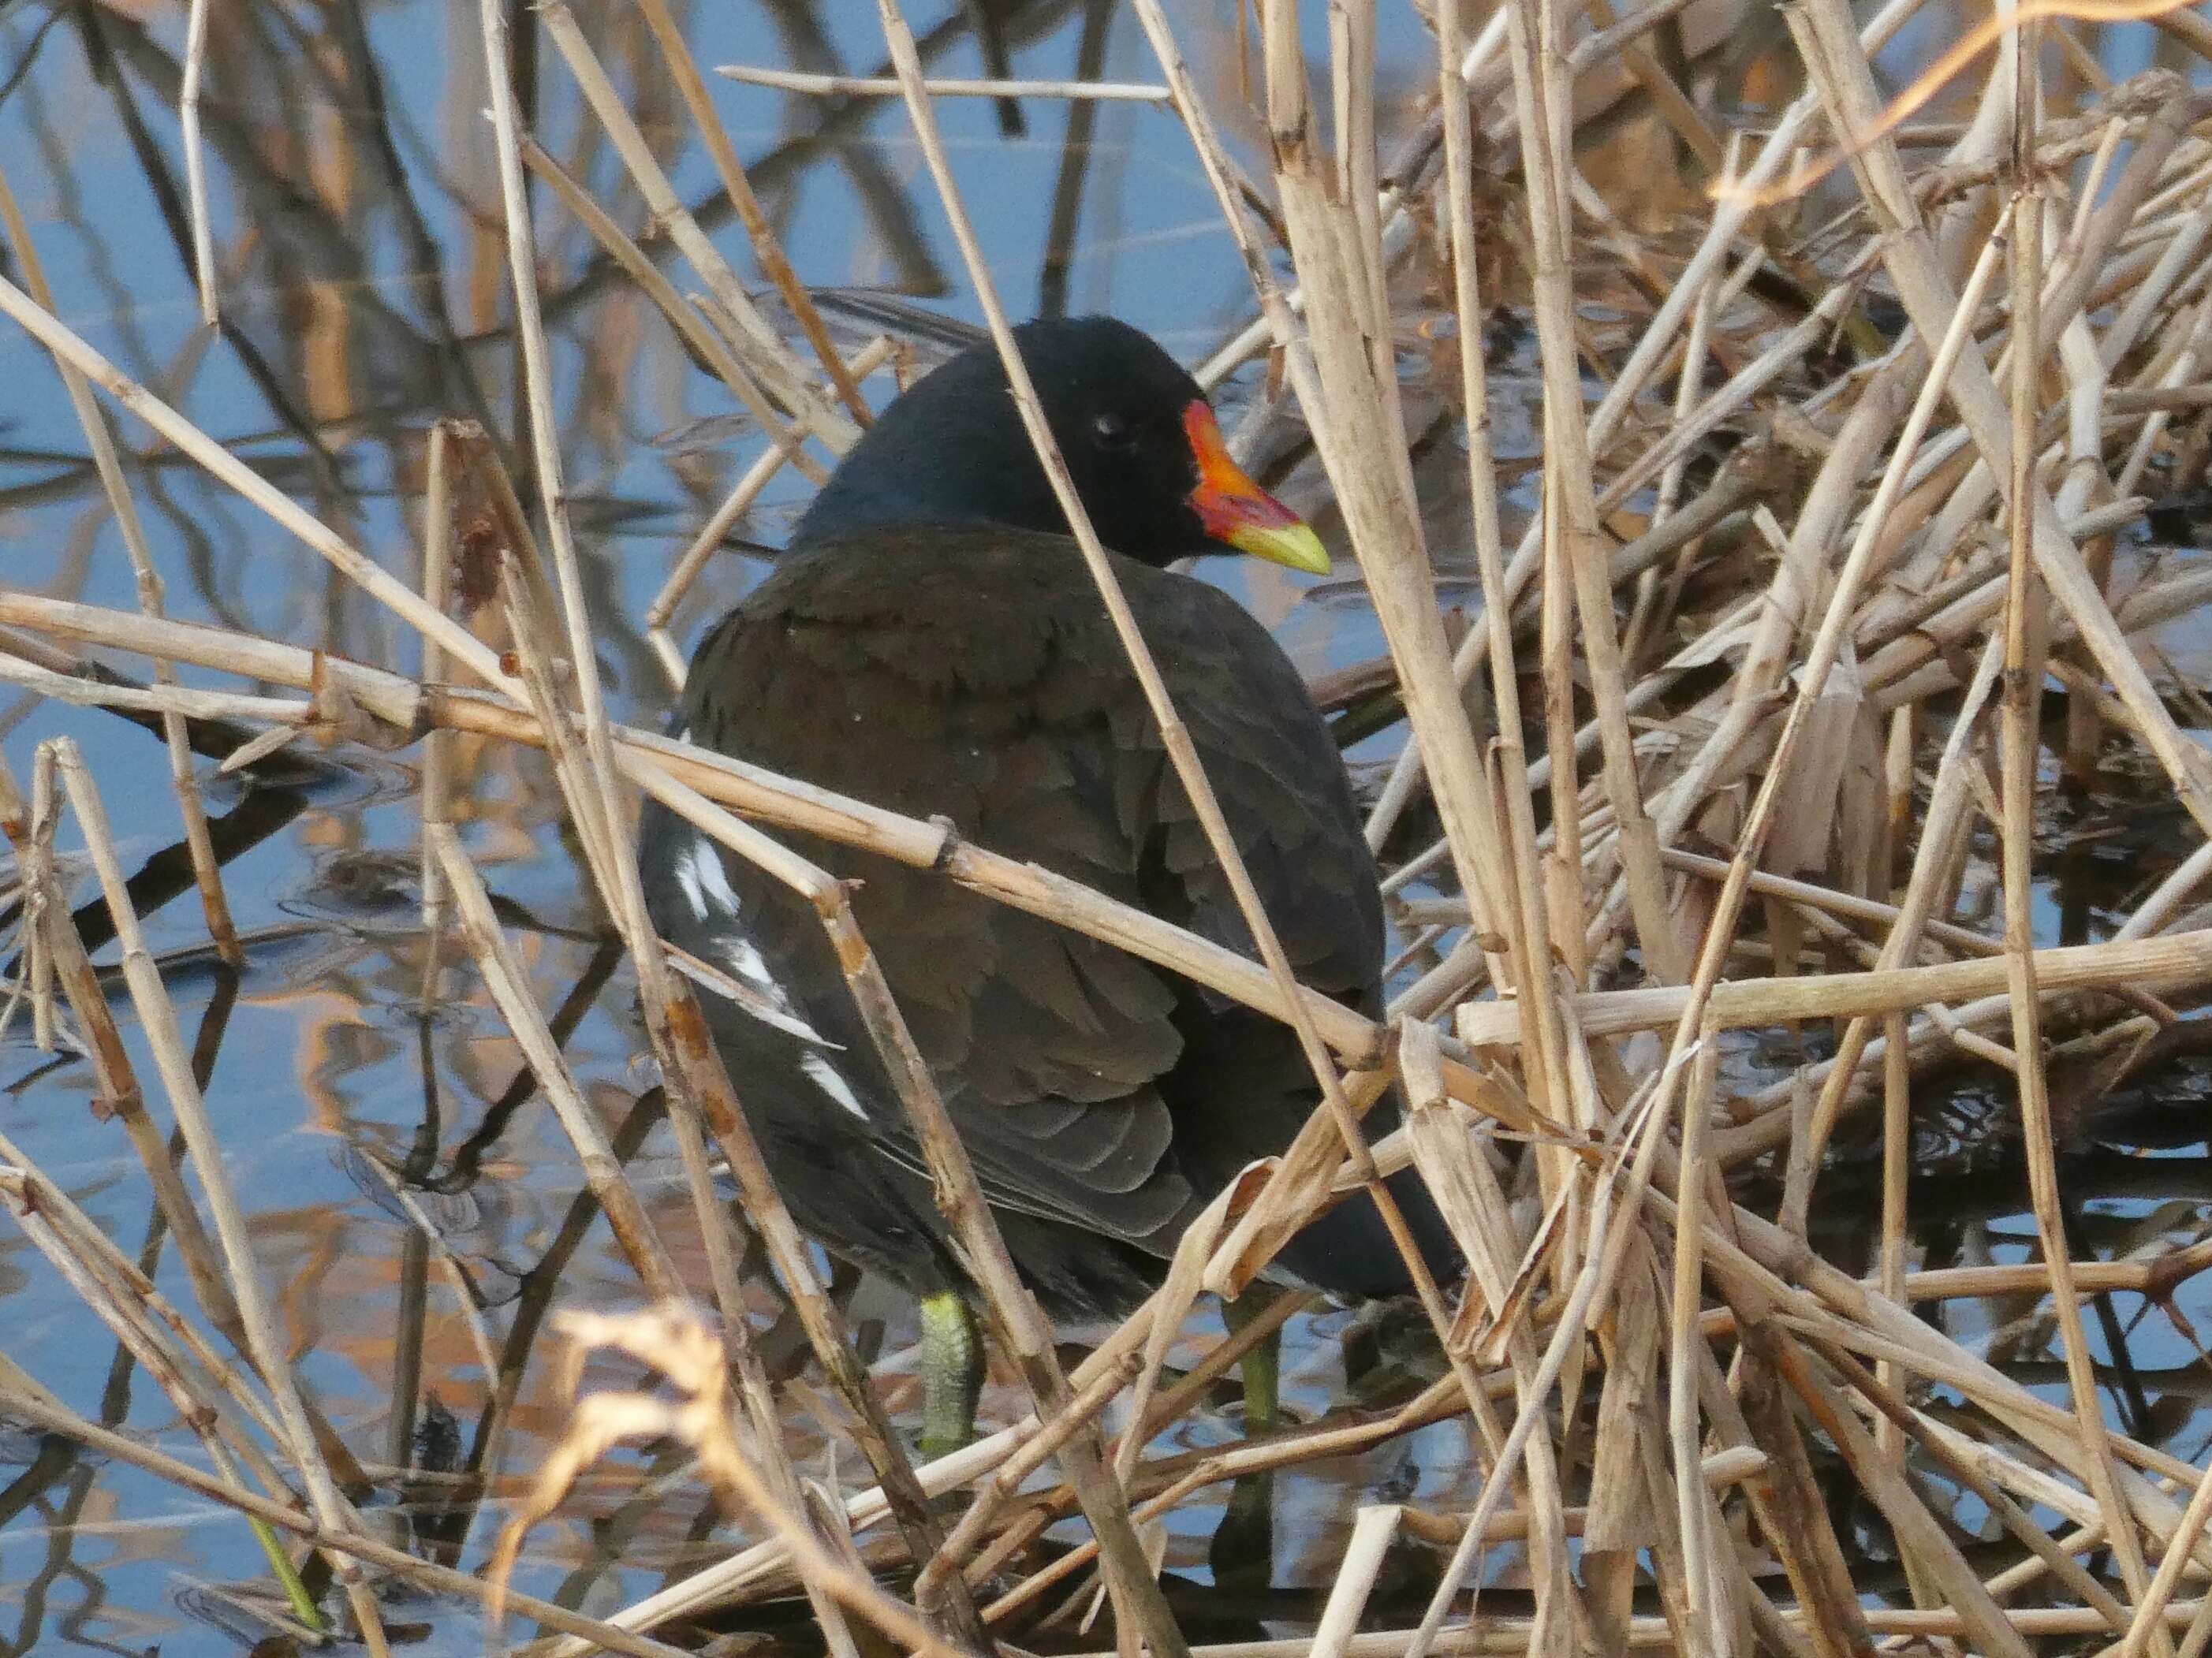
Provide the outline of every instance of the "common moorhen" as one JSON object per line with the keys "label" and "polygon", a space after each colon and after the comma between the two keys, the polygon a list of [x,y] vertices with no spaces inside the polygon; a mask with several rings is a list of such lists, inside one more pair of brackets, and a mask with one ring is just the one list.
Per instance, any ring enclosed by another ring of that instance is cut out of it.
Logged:
{"label": "common moorhen", "polygon": [[[975,844],[1054,871],[1248,955],[1256,953],[1012,400],[1000,361],[988,342],[952,358],[894,402],[847,456],[799,524],[780,566],[700,644],[673,726],[692,742],[921,818],[944,815]],[[1298,1042],[1285,1025],[1119,950],[880,856],[793,834],[790,844],[855,889],[855,914],[966,1143],[1018,1268],[1055,1316],[1124,1313],[1157,1285],[1183,1228],[1240,1168],[1285,1148],[1318,1098]],[[1301,981],[1370,1013],[1380,1009],[1383,922],[1376,876],[1338,753],[1291,665],[1267,630],[1221,590],[1164,567],[1188,555],[1240,550],[1310,572],[1329,568],[1317,537],[1236,466],[1198,385],[1148,337],[1115,319],[1033,321],[1016,331],[1053,431]],[[932,1387],[926,1442],[965,1436],[981,1374],[962,1272],[905,1114],[870,1044],[817,916],[793,894],[664,810],[647,805],[640,851],[651,914],[665,938],[744,983],[746,1001],[706,996],[708,1017],[769,1163],[799,1224],[833,1250],[921,1296]],[[1282,1275],[1335,1294],[1369,1299],[1405,1291],[1407,1275],[1370,1199],[1343,1202],[1279,1252]],[[1436,1262],[1449,1260],[1449,1236],[1419,1181],[1403,1176],[1393,1192]]]}

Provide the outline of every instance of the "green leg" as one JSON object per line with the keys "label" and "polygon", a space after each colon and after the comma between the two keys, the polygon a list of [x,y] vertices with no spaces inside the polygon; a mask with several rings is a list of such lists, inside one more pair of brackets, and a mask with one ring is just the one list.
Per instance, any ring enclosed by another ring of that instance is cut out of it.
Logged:
{"label": "green leg", "polygon": [[[1276,1330],[1264,1338],[1243,1357],[1239,1364],[1244,1388],[1244,1428],[1248,1436],[1271,1430],[1278,1424],[1281,1332]],[[1232,1335],[1248,1325],[1273,1303],[1273,1293],[1265,1291],[1224,1301],[1223,1309],[1224,1324]]]}
{"label": "green leg", "polygon": [[[1273,1473],[1242,1475],[1233,1483],[1221,1520],[1209,1544],[1208,1558],[1217,1587],[1225,1589],[1263,1590],[1273,1582]],[[1279,1420],[1280,1329],[1270,1333],[1239,1361],[1244,1388],[1244,1430],[1248,1437],[1269,1431]],[[1232,1334],[1246,1327],[1272,1303],[1275,1291],[1256,1288],[1245,1297],[1223,1303],[1224,1321]]]}
{"label": "green leg", "polygon": [[950,1291],[922,1298],[920,1307],[923,1345],[924,1424],[918,1448],[925,1460],[933,1460],[966,1446],[972,1439],[985,1366],[981,1335],[973,1315],[962,1296]]}

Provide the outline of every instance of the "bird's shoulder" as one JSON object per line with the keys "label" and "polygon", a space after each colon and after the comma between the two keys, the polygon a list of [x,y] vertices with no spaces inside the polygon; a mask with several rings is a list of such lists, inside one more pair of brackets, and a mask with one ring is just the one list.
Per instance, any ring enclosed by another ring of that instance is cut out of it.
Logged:
{"label": "bird's shoulder", "polygon": [[[945,816],[978,845],[1056,870],[1250,955],[1255,948],[1188,797],[1170,768],[1154,714],[1078,548],[1066,537],[992,527],[918,526],[819,544],[790,558],[708,636],[694,663],[684,722],[696,741],[915,817]],[[1371,996],[1382,937],[1376,874],[1337,750],[1297,670],[1264,626],[1227,592],[1201,580],[1115,556],[1115,571],[1133,614],[1292,960],[1318,987],[1364,1000]]]}

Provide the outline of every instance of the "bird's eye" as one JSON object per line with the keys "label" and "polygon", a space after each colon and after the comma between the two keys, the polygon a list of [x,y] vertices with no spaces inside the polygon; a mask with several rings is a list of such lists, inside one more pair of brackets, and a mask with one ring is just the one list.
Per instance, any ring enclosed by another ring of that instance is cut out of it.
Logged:
{"label": "bird's eye", "polygon": [[1118,415],[1110,412],[1099,414],[1092,423],[1093,436],[1102,447],[1116,448],[1125,446],[1133,440],[1133,434],[1129,423]]}

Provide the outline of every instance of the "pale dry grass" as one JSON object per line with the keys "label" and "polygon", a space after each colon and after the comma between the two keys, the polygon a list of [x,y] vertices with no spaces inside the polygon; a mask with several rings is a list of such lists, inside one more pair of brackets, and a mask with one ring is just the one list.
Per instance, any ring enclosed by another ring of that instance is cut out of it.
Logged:
{"label": "pale dry grass", "polygon": [[[1482,1448],[1483,1483],[1457,1515],[1386,1503],[1358,1515],[1314,1635],[1230,1649],[1241,1658],[1663,1647],[1698,1654],[1861,1652],[1892,1636],[2018,1655],[2049,1636],[2102,1641],[2106,1651],[2197,1652],[2212,1634],[2212,1486],[2201,1470],[2106,1429],[2089,1368],[2080,1297],[2128,1287],[2160,1295],[2212,1260],[2075,1261],[2059,1224],[2046,1047],[2136,1044],[2212,980],[2212,932],[2181,922],[2212,859],[2200,849],[2108,943],[2039,948],[2031,926],[2042,685],[2071,692],[2066,756],[2139,752],[2201,830],[2212,831],[2212,764],[2183,729],[2136,641],[2207,597],[2187,569],[2113,592],[2113,544],[2146,503],[2137,490],[2160,453],[2196,455],[2212,337],[2212,145],[2205,98],[2161,71],[2064,101],[2036,49],[2049,15],[1972,72],[1986,76],[1938,161],[1909,167],[1869,58],[1918,0],[1893,0],[1863,25],[1826,0],[1785,14],[1803,90],[1762,132],[1721,133],[1646,38],[1680,9],[1512,1],[1471,42],[1457,0],[1437,0],[1438,89],[1413,143],[1386,170],[1376,152],[1372,8],[1332,7],[1326,65],[1305,62],[1290,0],[1265,0],[1252,88],[1271,176],[1248,180],[1158,0],[1135,0],[1158,83],[1089,88],[927,82],[895,0],[881,0],[894,77],[1034,439],[1259,943],[1260,963],[919,822],[612,724],[568,519],[525,170],[539,179],[759,423],[763,444],[645,617],[672,678],[682,663],[666,626],[722,531],[786,465],[818,478],[869,417],[861,383],[890,353],[842,358],[776,240],[661,0],[643,1],[660,54],[753,247],[802,337],[781,337],[674,189],[566,7],[539,14],[621,166],[704,287],[687,296],[525,130],[509,88],[489,90],[517,309],[534,513],[480,428],[434,431],[418,590],[321,522],[75,336],[56,316],[12,197],[0,201],[23,288],[0,280],[0,307],[53,355],[84,424],[141,585],[139,613],[0,590],[0,676],[46,695],[160,714],[212,938],[237,950],[184,741],[187,720],[234,719],[285,742],[423,744],[423,926],[451,933],[507,1020],[634,1270],[649,1319],[576,1331],[659,1367],[682,1399],[599,1398],[511,1531],[551,1511],[569,1479],[625,1434],[676,1436],[757,1541],[606,1620],[495,1598],[561,1634],[552,1651],[669,1651],[648,1633],[700,1609],[805,1592],[839,1654],[854,1619],[906,1648],[981,1649],[997,1625],[1101,1568],[1121,1649],[1188,1650],[1155,1580],[1162,1518],[1197,1491],[1464,1417]],[[1166,100],[1186,130],[1253,279],[1256,319],[1205,368],[1209,384],[1265,354],[1313,436],[1388,647],[1412,738],[1374,809],[1378,847],[1425,794],[1443,836],[1395,872],[1445,873],[1445,896],[1394,896],[1407,929],[1461,930],[1387,1022],[1370,1021],[1296,985],[1108,564],[1050,452],[954,185],[933,95]],[[1323,1102],[1293,1145],[1222,1196],[1185,1241],[1161,1291],[1081,1365],[1063,1373],[844,893],[758,824],[866,847],[1135,951],[1286,1020],[1307,1048]],[[28,898],[27,998],[42,1042],[71,1025],[92,1058],[100,1100],[128,1129],[193,1277],[198,1320],[135,1273],[51,1181],[0,1141],[0,1195],[40,1253],[161,1380],[208,1452],[212,1477],[78,1418],[24,1372],[0,1369],[0,1406],[288,1530],[331,1557],[355,1631],[380,1649],[365,1567],[486,1593],[383,1544],[346,1496],[360,1471],[293,1385],[159,975],[138,938],[95,779],[67,745],[41,751],[29,795],[0,767],[0,814]],[[647,925],[629,837],[643,791],[813,901],[911,1114],[1032,1414],[952,1457],[914,1468],[777,1193],[671,959]],[[1200,1291],[1234,1291],[1331,1195],[1412,1162],[1470,1264],[1463,1285],[1420,1282],[1449,1373],[1395,1412],[1313,1424],[1194,1455],[1148,1454],[1269,1320],[1169,1384],[1168,1348]],[[717,1329],[690,1310],[669,1251],[566,1066],[448,810],[452,734],[544,747],[590,878],[633,963],[702,1236]],[[421,636],[419,677],[166,618],[96,386],[322,556]],[[1396,319],[1420,271],[1471,346],[1510,304],[1534,319],[1543,389],[1541,507],[1510,546],[1489,447],[1492,395],[1480,351],[1458,350],[1474,563],[1491,603],[1456,643],[1447,631],[1408,457]],[[1914,1273],[1904,1200],[1917,1072],[1957,1049],[2015,1077],[2045,1265]],[[810,1489],[764,1392],[709,1154],[720,1156],[879,1483],[848,1495]],[[1624,68],[1678,143],[1719,180],[1682,235],[1646,246],[1583,167],[1583,74]],[[92,851],[137,1021],[202,1177],[200,1200],[170,1162],[90,966],[52,850],[64,805]],[[1805,1245],[1807,1206],[1843,1117],[1880,1104],[1886,1153],[1879,1273],[1863,1283]],[[1915,1316],[1917,1301],[2048,1292],[2074,1408],[2061,1410]],[[1903,1555],[1912,1610],[1870,1609],[1855,1590],[1814,1455],[1838,1457]],[[1730,1029],[1833,1023],[1837,1056],[1732,1103],[1718,1098],[1720,1042]],[[1583,315],[1592,223],[1622,260],[1664,276],[1625,355],[1597,351]],[[1417,1628],[1358,1633],[1384,1552],[1404,1534],[1449,1552]],[[483,504],[497,595],[476,626],[457,620],[447,565],[459,485]],[[1978,1575],[1913,1474],[1940,1469],[2021,1546],[2018,1564]],[[2005,899],[2000,934],[1950,919],[1977,825],[1993,833]],[[1749,544],[1752,587],[1700,610],[1685,601],[1700,552]],[[1480,1613],[1470,1587],[1512,1550],[1526,1561],[1533,1614]],[[1747,331],[1743,296],[1763,261],[1804,290],[1802,315]],[[1753,1212],[1725,1178],[1756,1156],[1787,1176],[1779,1211]],[[1849,178],[1817,239],[1800,244],[1797,197],[1816,175]],[[889,1521],[903,1597],[860,1570],[856,1540]],[[1395,1082],[1411,1107],[1405,1128],[1370,1147],[1359,1114]],[[171,665],[219,669],[304,695],[187,689]],[[1036,1567],[1027,1546],[1079,1509],[1096,1539]],[[82,670],[83,649],[153,664],[149,683],[120,687]],[[1276,277],[1255,192],[1280,209],[1293,287]],[[1885,339],[1863,308],[1878,276],[1910,320]],[[1834,334],[1861,361],[1826,379],[1804,361]],[[1724,425],[1735,453],[1693,483],[1699,442]],[[481,8],[489,61],[507,61],[502,9]],[[1462,689],[1486,669],[1490,726]],[[1524,716],[1540,717],[1544,753],[1524,752]]]}

